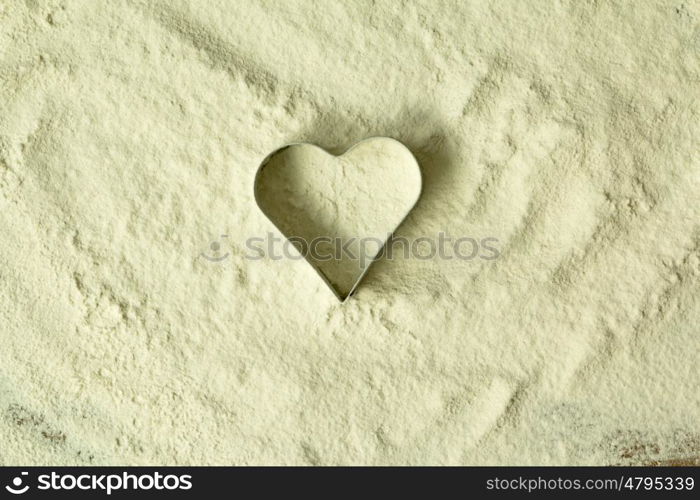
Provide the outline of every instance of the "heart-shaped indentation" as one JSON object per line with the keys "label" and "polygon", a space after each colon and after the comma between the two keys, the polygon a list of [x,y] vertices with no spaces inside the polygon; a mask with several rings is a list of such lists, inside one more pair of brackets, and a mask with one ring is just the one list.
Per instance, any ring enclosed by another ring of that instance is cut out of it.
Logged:
{"label": "heart-shaped indentation", "polygon": [[254,184],[256,201],[263,212],[289,241],[294,244],[342,302],[351,295],[386,242],[414,206],[420,196],[422,181],[418,163],[410,151],[398,141],[388,138],[370,138],[356,144],[340,156],[335,156],[315,145],[303,143],[288,145],[273,152],[260,165]]}

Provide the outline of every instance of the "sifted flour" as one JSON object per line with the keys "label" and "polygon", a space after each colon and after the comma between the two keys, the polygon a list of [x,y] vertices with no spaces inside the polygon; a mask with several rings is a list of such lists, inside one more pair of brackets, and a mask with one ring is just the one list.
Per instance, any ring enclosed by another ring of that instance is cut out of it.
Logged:
{"label": "sifted flour", "polygon": [[[692,1],[625,2],[369,2],[0,0],[0,464],[550,464],[697,463],[700,452],[700,155],[700,8]],[[277,231],[254,203],[253,180],[260,161],[284,143],[311,142],[337,153],[370,136],[392,136],[408,146],[421,166],[424,194],[397,234],[414,239],[443,232],[453,238],[498,239],[498,259],[399,259],[374,263],[354,298],[341,305],[305,261],[248,259],[245,239]]]}

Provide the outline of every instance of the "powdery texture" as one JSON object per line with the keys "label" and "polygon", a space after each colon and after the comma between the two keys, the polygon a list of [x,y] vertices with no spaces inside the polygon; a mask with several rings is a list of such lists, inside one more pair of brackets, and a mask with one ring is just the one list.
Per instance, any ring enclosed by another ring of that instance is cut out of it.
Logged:
{"label": "powdery texture", "polygon": [[[700,10],[696,2],[452,2],[34,1],[0,1],[0,464],[529,464],[693,463],[700,454],[699,336],[700,312],[700,110]],[[253,179],[260,160],[283,143],[306,141],[340,152],[362,138],[389,135],[407,144],[421,164],[425,191],[399,234],[411,238],[438,233],[499,238],[499,260],[399,260],[375,263],[355,297],[341,306],[305,261],[246,260],[244,239],[275,230],[253,201]],[[227,258],[218,265],[200,257],[221,234]]]}

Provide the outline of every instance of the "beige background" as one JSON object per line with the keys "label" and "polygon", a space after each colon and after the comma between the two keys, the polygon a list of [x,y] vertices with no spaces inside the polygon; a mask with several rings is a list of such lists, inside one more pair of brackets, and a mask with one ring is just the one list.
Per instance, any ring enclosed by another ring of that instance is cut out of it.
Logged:
{"label": "beige background", "polygon": [[[700,309],[700,161],[698,155],[700,12],[697,2],[531,2],[21,1],[0,0],[0,464],[579,464],[693,462],[700,453],[699,339]],[[288,142],[309,141],[338,151],[373,135],[391,135],[408,145],[422,164],[424,195],[400,232],[407,237],[447,233],[500,239],[499,261],[400,260],[376,263],[355,298],[341,306],[305,262],[245,260],[244,239],[274,229],[254,203],[252,184],[257,165],[270,152]],[[229,256],[217,265],[200,257],[215,239]]]}

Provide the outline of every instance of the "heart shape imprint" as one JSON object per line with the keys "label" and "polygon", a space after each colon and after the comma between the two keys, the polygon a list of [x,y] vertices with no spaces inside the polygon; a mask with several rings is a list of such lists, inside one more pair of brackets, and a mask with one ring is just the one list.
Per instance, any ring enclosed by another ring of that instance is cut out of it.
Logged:
{"label": "heart shape imprint", "polygon": [[338,157],[313,144],[299,143],[285,146],[268,155],[258,169],[254,185],[255,198],[261,210],[306,259],[322,278],[341,302],[345,301],[355,290],[374,260],[378,257],[387,241],[415,205],[421,193],[422,181],[419,165],[413,155],[403,144],[391,138],[373,137],[359,142]]}

